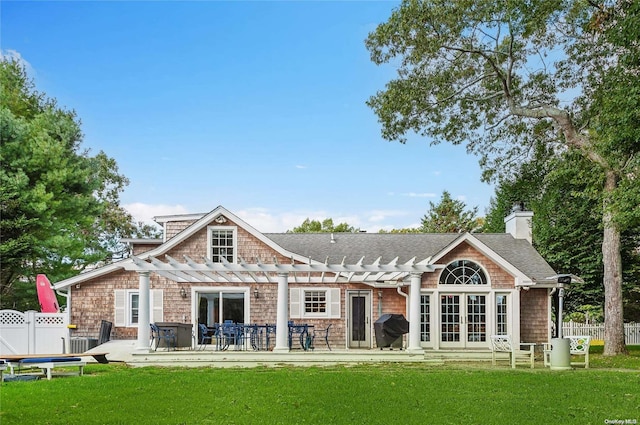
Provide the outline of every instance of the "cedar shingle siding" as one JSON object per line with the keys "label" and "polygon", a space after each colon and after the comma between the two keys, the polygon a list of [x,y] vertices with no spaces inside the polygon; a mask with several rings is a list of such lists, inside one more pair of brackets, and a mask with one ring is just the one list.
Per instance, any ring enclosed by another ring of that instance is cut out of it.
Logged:
{"label": "cedar shingle siding", "polygon": [[[510,291],[514,290],[516,277],[493,259],[497,257],[507,260],[530,279],[539,281],[544,276],[554,272],[527,241],[518,241],[509,235],[472,235],[474,239],[486,245],[491,252],[482,252],[466,240],[454,245],[462,235],[337,234],[333,243],[329,234],[264,234],[265,241],[249,226],[240,220],[234,221],[228,218],[222,225],[212,221],[203,224],[198,220],[177,220],[165,222],[166,244],[171,241],[170,249],[163,251],[163,245],[141,243],[133,246],[133,254],[139,256],[146,252],[163,252],[156,257],[165,262],[164,253],[183,263],[185,255],[200,263],[208,250],[208,226],[237,227],[237,256],[248,263],[258,262],[288,264],[293,260],[282,252],[289,252],[324,263],[328,257],[332,263],[339,263],[344,258],[353,265],[364,255],[370,265],[379,255],[386,264],[397,256],[399,265],[413,257],[418,261],[431,256],[440,255],[437,264],[445,266],[452,261],[462,259],[471,260],[482,266],[488,278],[488,287]],[[120,269],[115,265],[102,275],[97,271],[89,272],[86,279],[73,277],[68,285],[71,295],[71,323],[78,326],[72,336],[96,337],[102,319],[114,322],[115,305],[114,291],[120,289],[138,290],[139,277],[137,272]],[[208,282],[178,283],[152,272],[150,278],[151,290],[162,290],[163,322],[192,322],[191,286],[204,287],[248,287],[250,300],[250,323],[276,323],[277,295],[277,283],[244,283],[236,284]],[[396,288],[375,288],[359,282],[335,283],[330,279],[325,283],[312,285],[290,281],[289,288],[323,287],[340,289],[340,319],[303,319],[319,328],[332,324],[331,343],[333,347],[344,347],[346,339],[347,290],[365,290],[371,292],[371,324],[377,320],[380,312],[407,314],[408,299],[397,292]],[[527,342],[547,342],[549,331],[549,297],[546,289],[520,290],[520,324],[521,340]],[[423,273],[422,288],[430,291],[443,289],[438,283],[442,268],[432,273]],[[134,339],[137,335],[137,327],[114,326],[112,335],[113,339]],[[409,286],[402,286],[401,293],[408,294]],[[258,289],[259,299],[254,299],[254,289]],[[431,305],[432,311],[437,311],[439,305]],[[186,291],[186,299],[181,296],[181,289]],[[439,324],[431,323],[432,332]]]}

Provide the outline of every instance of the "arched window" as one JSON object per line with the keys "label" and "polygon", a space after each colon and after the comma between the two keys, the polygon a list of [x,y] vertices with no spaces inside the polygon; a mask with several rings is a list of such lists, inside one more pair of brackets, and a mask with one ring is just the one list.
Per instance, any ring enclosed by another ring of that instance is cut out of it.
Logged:
{"label": "arched window", "polygon": [[487,279],[485,274],[481,267],[475,262],[468,260],[456,260],[448,265],[443,271],[440,277],[439,283],[446,285],[487,285]]}

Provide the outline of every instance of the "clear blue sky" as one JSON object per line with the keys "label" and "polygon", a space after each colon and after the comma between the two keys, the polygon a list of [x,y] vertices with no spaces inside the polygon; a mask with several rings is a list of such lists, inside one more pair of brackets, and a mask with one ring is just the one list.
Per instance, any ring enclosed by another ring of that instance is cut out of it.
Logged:
{"label": "clear blue sky", "polygon": [[333,1],[275,1],[49,2],[1,1],[1,43],[2,54],[20,57],[26,62],[38,89],[57,99],[62,106],[76,111],[82,122],[84,146],[94,153],[102,150],[115,159],[131,183],[121,196],[122,203],[139,219],[174,213],[207,212],[221,204],[264,232],[285,231],[299,224],[307,217],[318,219],[329,217],[369,231],[416,226],[429,207],[429,201],[437,202],[445,189],[470,207],[478,206],[483,215],[494,189],[481,181],[477,158],[467,154],[464,146],[430,145],[430,140],[414,137],[406,145],[382,140],[376,116],[364,102],[394,76],[394,68],[374,66],[363,43],[368,33],[387,19],[398,2]]}

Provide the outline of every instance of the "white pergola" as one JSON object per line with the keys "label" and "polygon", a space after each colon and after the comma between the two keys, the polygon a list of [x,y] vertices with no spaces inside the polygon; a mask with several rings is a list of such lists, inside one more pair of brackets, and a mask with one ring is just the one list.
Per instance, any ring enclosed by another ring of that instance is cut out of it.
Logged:
{"label": "white pergola", "polygon": [[407,353],[419,353],[423,351],[420,342],[420,293],[422,273],[431,272],[440,267],[431,264],[431,257],[417,262],[415,257],[404,263],[398,264],[398,257],[384,265],[379,258],[366,265],[364,256],[354,264],[347,264],[344,258],[341,263],[319,262],[309,258],[308,263],[296,262],[292,257],[290,263],[281,263],[274,257],[272,262],[264,262],[257,258],[251,263],[240,257],[237,263],[223,262],[215,263],[205,258],[198,262],[185,255],[183,263],[165,254],[166,262],[154,257],[149,257],[147,261],[134,256],[123,266],[126,270],[139,272],[139,304],[138,349],[148,349],[150,306],[150,273],[155,273],[170,280],[182,283],[277,283],[277,300],[276,343],[274,351],[285,352],[289,350],[287,329],[288,317],[288,283],[343,283],[354,282],[363,283],[374,287],[379,286],[381,282],[400,281],[410,275],[409,310],[409,341]]}

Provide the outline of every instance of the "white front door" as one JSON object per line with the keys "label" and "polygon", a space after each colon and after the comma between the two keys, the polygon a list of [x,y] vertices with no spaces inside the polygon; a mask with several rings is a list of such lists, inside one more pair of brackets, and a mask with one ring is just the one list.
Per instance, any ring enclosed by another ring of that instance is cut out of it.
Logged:
{"label": "white front door", "polygon": [[488,339],[488,330],[492,328],[488,324],[489,316],[487,311],[489,296],[488,294],[450,293],[440,294],[440,346],[443,348],[455,348],[486,347]]}
{"label": "white front door", "polygon": [[371,348],[371,291],[364,290],[352,291],[347,292],[348,304],[348,321],[347,325],[348,343],[348,348]]}

